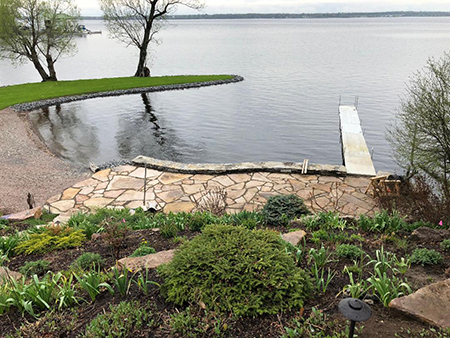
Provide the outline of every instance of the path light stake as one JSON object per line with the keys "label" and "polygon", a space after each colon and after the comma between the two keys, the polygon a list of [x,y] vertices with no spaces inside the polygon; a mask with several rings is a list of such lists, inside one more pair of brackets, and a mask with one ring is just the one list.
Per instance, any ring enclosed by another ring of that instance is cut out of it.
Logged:
{"label": "path light stake", "polygon": [[364,302],[358,299],[351,298],[347,298],[342,300],[339,304],[339,310],[345,317],[351,321],[350,325],[349,334],[349,338],[353,338],[354,335],[355,325],[356,322],[364,322],[371,318],[372,312],[371,308]]}
{"label": "path light stake", "polygon": [[143,204],[145,208],[146,202],[146,189],[147,173],[147,165],[145,162],[144,168],[145,166],[144,177],[144,195]]}

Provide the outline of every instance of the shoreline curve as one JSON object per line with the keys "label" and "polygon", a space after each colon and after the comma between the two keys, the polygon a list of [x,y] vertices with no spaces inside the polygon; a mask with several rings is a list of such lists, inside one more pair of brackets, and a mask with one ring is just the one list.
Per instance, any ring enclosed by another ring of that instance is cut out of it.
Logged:
{"label": "shoreline curve", "polygon": [[25,112],[59,104],[68,103],[76,101],[88,100],[93,98],[108,97],[154,92],[159,92],[190,89],[236,83],[244,81],[244,77],[237,75],[233,75],[231,79],[189,83],[168,85],[163,85],[147,87],[133,88],[129,89],[99,92],[77,95],[69,96],[65,96],[37,101],[17,104],[10,107],[17,112]]}

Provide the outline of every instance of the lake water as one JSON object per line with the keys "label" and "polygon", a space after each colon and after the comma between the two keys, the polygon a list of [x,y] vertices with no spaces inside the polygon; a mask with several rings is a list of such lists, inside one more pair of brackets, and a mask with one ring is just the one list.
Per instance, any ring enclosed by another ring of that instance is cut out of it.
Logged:
{"label": "lake water", "polygon": [[[392,119],[411,75],[425,66],[428,57],[439,57],[450,48],[450,18],[363,18],[355,19],[227,20],[170,21],[170,26],[160,34],[163,43],[153,48],[152,75],[181,74],[239,74],[246,78],[242,83],[191,90],[86,100],[34,112],[29,116],[50,148],[68,160],[84,164],[91,162],[101,163],[114,159],[132,159],[136,154],[184,162],[301,161],[306,158],[315,163],[338,164],[342,163],[339,136],[338,106],[340,95],[343,103],[353,104],[355,96],[359,96],[359,110],[368,146],[374,149],[374,162],[377,170],[395,170],[389,145],[385,140],[386,127]],[[97,78],[133,75],[137,64],[137,52],[107,37],[106,31],[101,21],[86,21],[86,26],[93,30],[102,29],[104,34],[78,38],[78,55],[62,60],[56,64],[59,79]],[[0,61],[0,85],[39,81],[37,73],[30,64],[15,69],[5,61]]]}

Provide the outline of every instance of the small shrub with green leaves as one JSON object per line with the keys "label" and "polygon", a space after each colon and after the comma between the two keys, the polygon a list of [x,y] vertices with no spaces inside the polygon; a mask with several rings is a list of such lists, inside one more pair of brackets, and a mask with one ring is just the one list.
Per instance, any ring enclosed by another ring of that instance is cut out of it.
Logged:
{"label": "small shrub with green leaves", "polygon": [[312,285],[307,273],[295,266],[294,261],[286,251],[284,242],[278,233],[271,231],[255,230],[251,231],[241,226],[219,225],[208,225],[199,236],[180,246],[171,263],[161,266],[158,271],[165,281],[161,289],[168,300],[180,305],[185,303],[202,301],[208,307],[223,312],[231,312],[238,316],[251,316],[267,313],[272,314],[284,310],[302,307],[305,299],[311,294]]}
{"label": "small shrub with green leaves", "polygon": [[101,224],[104,229],[105,229],[104,234],[105,241],[108,243],[112,250],[113,255],[116,260],[120,258],[120,252],[125,243],[127,237],[129,233],[129,229],[125,219],[118,219],[113,217],[105,218]]}
{"label": "small shrub with green leaves", "polygon": [[22,274],[28,277],[30,277],[34,275],[42,276],[43,275],[49,270],[50,262],[43,260],[37,260],[39,261],[26,262],[19,270]]}
{"label": "small shrub with green leaves", "polygon": [[173,238],[177,236],[179,229],[175,222],[169,222],[164,224],[163,224],[160,229],[160,234],[165,238]]}
{"label": "small shrub with green leaves", "polygon": [[1,237],[0,235],[0,252],[2,252],[4,256],[10,257],[14,255],[16,247],[20,244],[19,243],[27,239],[27,236],[23,234],[20,234],[17,232],[7,237]]}
{"label": "small shrub with green leaves", "polygon": [[[313,307],[310,316],[302,320],[294,319],[288,324],[289,326],[284,328],[286,333],[279,338],[299,338],[303,337],[314,338],[327,338],[331,337],[336,338],[345,338],[349,337],[349,326],[338,322],[339,321],[332,321],[327,315]],[[355,330],[355,336],[362,337],[361,331],[362,333],[363,326],[357,326]]]}
{"label": "small shrub with green leaves", "polygon": [[347,258],[353,260],[357,260],[362,257],[365,253],[360,247],[354,245],[348,244],[341,244],[336,247],[336,254],[340,257]]}
{"label": "small shrub with green leaves", "polygon": [[231,217],[233,225],[241,225],[246,228],[251,230],[256,228],[257,226],[264,225],[265,221],[264,214],[259,212],[255,212],[245,211],[245,210],[238,213],[231,215]]}
{"label": "small shrub with green leaves", "polygon": [[287,226],[292,219],[298,218],[302,216],[310,213],[304,203],[302,199],[295,195],[279,195],[270,197],[264,207],[262,212],[265,218],[266,224],[274,226]]}
{"label": "small shrub with green leaves", "polygon": [[353,234],[348,238],[348,242],[359,243],[361,243],[365,241],[364,237],[358,234]]}
{"label": "small shrub with green leaves", "polygon": [[[92,214],[84,214],[80,213],[72,216],[69,220],[67,226],[79,229],[83,229],[83,222],[87,227],[89,232],[94,233],[101,229],[103,221],[108,218],[112,218],[120,220],[124,219],[128,227],[134,230],[139,229],[150,228],[149,219],[142,209],[138,208],[134,214],[130,214],[130,209],[111,209],[103,208],[98,210]],[[88,232],[86,235],[89,238]]]}
{"label": "small shrub with green leaves", "polygon": [[390,233],[395,232],[400,230],[411,231],[411,228],[402,216],[396,211],[390,213],[384,209],[383,211],[375,214],[373,219],[368,217],[364,215],[361,215],[358,222],[359,227],[363,230],[369,232]]}
{"label": "small shrub with green leaves", "polygon": [[208,217],[204,217],[206,213],[197,212],[193,214],[189,222],[189,229],[192,231],[201,231],[208,223],[209,225],[209,221]]}
{"label": "small shrub with green leaves", "polygon": [[132,257],[140,257],[145,256],[156,253],[156,250],[153,248],[149,246],[148,247],[147,241],[143,240],[140,245],[133,253],[131,256]]}
{"label": "small shrub with green leaves", "polygon": [[56,226],[42,228],[42,232],[29,235],[29,238],[20,242],[15,248],[15,252],[18,254],[24,254],[28,255],[38,253],[44,253],[71,248],[75,248],[81,246],[86,239],[86,237],[82,230],[76,230],[72,228]]}
{"label": "small shrub with green leaves", "polygon": [[413,253],[410,258],[410,262],[413,264],[419,264],[423,266],[428,265],[435,265],[440,264],[444,261],[440,253],[434,250],[432,250],[425,248],[421,248],[423,249],[416,249]]}
{"label": "small shrub with green leaves", "polygon": [[83,254],[75,260],[74,265],[79,268],[83,270],[88,270],[102,268],[104,267],[105,263],[104,259],[102,258],[100,254],[87,252]]}
{"label": "small shrub with green leaves", "polygon": [[109,305],[110,311],[99,315],[90,322],[87,326],[85,332],[81,337],[88,338],[117,337],[130,337],[136,331],[146,327],[151,327],[154,322],[152,318],[152,314],[148,306],[144,307],[137,301],[128,302],[124,301],[116,306]]}
{"label": "small shrub with green leaves", "polygon": [[179,334],[183,337],[195,337],[199,334],[205,332],[199,327],[200,319],[193,315],[189,306],[186,310],[175,314],[171,315],[170,323],[169,324],[173,332]]}
{"label": "small shrub with green leaves", "polygon": [[450,252],[450,239],[447,239],[443,241],[440,244],[440,246],[443,251]]}
{"label": "small shrub with green leaves", "polygon": [[348,240],[348,234],[344,232],[340,232],[336,234],[330,230],[321,229],[312,233],[311,240],[310,238],[311,242],[318,244],[319,243],[325,242],[340,243],[344,242]]}

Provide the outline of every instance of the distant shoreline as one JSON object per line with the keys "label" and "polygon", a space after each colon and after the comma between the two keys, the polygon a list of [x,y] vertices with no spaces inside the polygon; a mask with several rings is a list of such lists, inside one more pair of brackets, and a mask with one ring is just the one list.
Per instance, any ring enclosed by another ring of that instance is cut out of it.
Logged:
{"label": "distant shoreline", "polygon": [[[392,17],[398,18],[403,17],[450,17],[450,12],[436,11],[393,11],[389,12],[353,12],[331,13],[258,13],[236,14],[208,14],[186,15],[168,15],[166,19],[187,20],[212,19],[311,19],[334,18],[376,18],[383,17],[387,18]],[[103,16],[82,16],[81,20],[102,20]]]}

